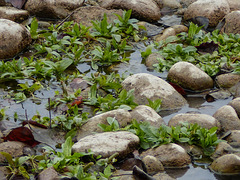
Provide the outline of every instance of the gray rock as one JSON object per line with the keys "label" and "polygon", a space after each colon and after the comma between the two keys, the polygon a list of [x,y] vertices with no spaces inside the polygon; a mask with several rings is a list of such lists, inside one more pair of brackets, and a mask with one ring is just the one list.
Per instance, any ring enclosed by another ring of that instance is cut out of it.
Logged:
{"label": "gray rock", "polygon": [[32,0],[28,0],[25,5],[24,7],[31,15],[35,15],[39,17],[50,18],[64,18],[68,15],[74,10],[83,5],[84,1],[85,0],[67,0],[69,1],[63,0],[44,0],[38,1]]}
{"label": "gray rock", "polygon": [[108,23],[113,23],[114,20],[119,18],[114,14],[119,14],[121,17],[123,13],[123,10],[119,9],[119,10],[114,9],[112,10],[108,10],[104,8],[95,6],[83,6],[85,7],[81,7],[75,10],[73,15],[72,16],[72,20],[73,20],[78,23],[80,23],[83,25],[88,26],[92,26],[91,20],[92,21],[100,21],[103,19],[104,15],[105,14],[106,14]]}
{"label": "gray rock", "polygon": [[238,0],[227,0],[231,11],[240,10],[240,1]]}
{"label": "gray rock", "polygon": [[227,154],[220,157],[213,161],[213,162],[210,167],[212,171],[223,174],[239,174],[240,172],[240,157],[234,154]]}
{"label": "gray rock", "polygon": [[229,102],[228,105],[232,106],[235,110],[239,118],[240,116],[240,97],[236,98]]}
{"label": "gray rock", "polygon": [[78,132],[78,139],[87,135],[94,134],[92,133],[98,132],[102,132],[101,128],[98,127],[98,124],[107,124],[108,126],[107,119],[109,117],[111,117],[116,119],[121,127],[125,127],[126,125],[132,121],[132,117],[130,113],[126,110],[122,109],[118,109],[116,110],[108,111],[108,112],[97,115],[89,119],[81,128]]}
{"label": "gray rock", "polygon": [[21,22],[25,20],[29,17],[29,12],[25,10],[20,10],[16,8],[12,7],[0,7],[0,18],[3,19],[8,19],[15,22]]}
{"label": "gray rock", "polygon": [[234,147],[240,148],[240,130],[232,130],[231,129],[230,134],[226,139],[228,143]]}
{"label": "gray rock", "polygon": [[146,157],[144,156],[150,155],[155,157],[161,161],[164,167],[170,168],[174,168],[187,167],[191,162],[190,156],[187,153],[182,147],[176,144],[172,143],[169,144],[163,145],[162,145],[156,148],[147,150],[141,154],[141,157]]}
{"label": "gray rock", "polygon": [[138,136],[137,136],[132,133],[125,131],[119,131],[117,132],[105,132],[87,136],[81,139],[76,143],[72,146],[72,151],[75,152],[85,152],[91,149],[95,156],[101,155],[104,159],[105,158],[109,157],[115,153],[119,153],[118,157],[122,158],[124,157],[135,150],[139,145],[139,140]]}
{"label": "gray rock", "polygon": [[229,105],[225,105],[216,111],[213,115],[213,117],[217,119],[220,123],[223,131],[227,132],[229,130],[240,130],[240,119],[239,119],[237,114],[235,110]]}
{"label": "gray rock", "polygon": [[189,5],[187,9],[184,14],[184,19],[187,20],[194,18],[198,16],[202,16],[208,18],[209,20],[209,27],[215,27],[224,16],[230,12],[229,4],[228,4],[227,0],[199,0]]}
{"label": "gray rock", "polygon": [[180,3],[185,7],[187,7],[191,4],[197,1],[198,0],[180,0]]}
{"label": "gray rock", "polygon": [[181,125],[181,122],[187,122],[191,124],[195,124],[196,123],[202,127],[209,129],[213,127],[218,127],[218,130],[220,130],[220,122],[219,124],[218,120],[211,116],[206,114],[198,114],[190,113],[187,113],[183,114],[178,114],[171,118],[169,122],[168,121],[168,126],[174,126]]}
{"label": "gray rock", "polygon": [[159,127],[160,125],[165,124],[163,118],[159,115],[158,114],[155,110],[148,106],[144,105],[140,105],[138,106],[132,111],[130,113],[132,117],[132,119],[136,119],[139,122],[148,122],[153,126]]}
{"label": "gray rock", "polygon": [[224,17],[225,19],[225,23],[221,30],[222,33],[227,33],[227,34],[231,33],[235,34],[240,33],[240,23],[238,19],[240,15],[240,10],[236,11],[234,11],[228,14]]}
{"label": "gray rock", "polygon": [[57,172],[54,168],[53,166],[51,167],[50,167],[46,169],[44,169],[40,174],[39,172],[38,179],[41,180],[54,180],[59,179],[58,173]]}
{"label": "gray rock", "polygon": [[126,0],[103,0],[100,4],[101,7],[108,9],[120,9],[127,10],[132,9],[132,15],[138,19],[142,19],[150,22],[159,20],[161,16],[160,9],[155,1],[151,0],[136,0],[132,1]]}
{"label": "gray rock", "polygon": [[20,52],[30,44],[32,40],[31,41],[31,36],[29,31],[23,26],[19,24],[9,20],[5,19],[0,19],[0,59],[12,58],[13,57]]}
{"label": "gray rock", "polygon": [[181,8],[181,5],[179,1],[177,0],[163,0],[163,7],[167,7],[172,9],[176,9]]}
{"label": "gray rock", "polygon": [[162,171],[164,171],[164,169],[163,165],[160,160],[155,157],[150,155],[146,155],[148,156],[145,156],[142,160],[144,163],[146,167],[148,174],[154,174],[158,173]]}
{"label": "gray rock", "polygon": [[208,89],[213,87],[213,81],[211,77],[203,71],[194,65],[190,63],[186,62],[178,62],[171,67],[168,74],[167,79],[172,82],[180,85],[181,87],[193,90],[201,90]]}
{"label": "gray rock", "polygon": [[161,108],[164,109],[175,109],[180,108],[186,104],[187,103],[186,101],[172,86],[162,79],[150,74],[144,73],[138,73],[140,74],[135,74],[126,78],[122,83],[124,89],[128,91],[132,89],[134,89],[135,102],[141,105],[149,104],[147,99],[153,100],[160,99],[161,99],[162,103]]}

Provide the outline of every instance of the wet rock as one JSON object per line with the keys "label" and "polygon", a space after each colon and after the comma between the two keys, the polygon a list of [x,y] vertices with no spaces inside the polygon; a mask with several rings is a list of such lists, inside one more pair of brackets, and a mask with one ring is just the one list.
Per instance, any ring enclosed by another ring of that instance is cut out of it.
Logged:
{"label": "wet rock", "polygon": [[220,157],[213,161],[213,162],[210,167],[212,171],[223,174],[233,174],[240,173],[240,157],[234,154],[227,154]]}
{"label": "wet rock", "polygon": [[235,34],[240,33],[240,24],[239,19],[238,19],[240,15],[240,11],[234,11],[228,14],[224,17],[225,19],[225,23],[222,28],[221,31],[221,32],[229,34],[230,33],[231,33]]}
{"label": "wet rock", "polygon": [[230,8],[230,11],[240,10],[240,1],[238,0],[227,0]]}
{"label": "wet rock", "polygon": [[13,57],[20,52],[25,48],[31,43],[31,36],[28,30],[23,26],[19,24],[9,20],[5,19],[0,19],[0,43],[1,41],[0,48],[0,59],[12,58]]}
{"label": "wet rock", "polygon": [[[10,141],[6,142],[0,143],[0,152],[4,152],[8,153],[12,156],[14,157],[18,157],[24,155],[24,148],[26,147],[30,147],[25,144],[21,142],[13,141]],[[0,155],[0,162],[4,162],[5,161],[5,157],[1,154]]]}
{"label": "wet rock", "polygon": [[108,10],[101,7],[93,6],[83,6],[85,7],[81,7],[75,10],[74,14],[72,16],[72,20],[73,20],[78,23],[80,23],[83,25],[88,26],[92,26],[91,20],[92,21],[100,21],[103,19],[104,15],[105,14],[106,14],[108,23],[113,23],[114,19],[117,19],[117,16],[113,14],[120,14],[118,15],[122,16],[123,11],[119,9],[120,10],[116,10],[114,9],[112,10]]}
{"label": "wet rock", "polygon": [[25,20],[29,17],[29,12],[25,10],[20,10],[16,8],[12,7],[0,7],[0,18],[3,19],[8,19],[12,21],[19,22],[21,22]]}
{"label": "wet rock", "polygon": [[118,109],[116,110],[108,111],[108,112],[97,115],[89,119],[81,128],[78,132],[78,139],[87,135],[92,134],[96,132],[102,132],[102,131],[98,126],[98,124],[108,124],[107,122],[107,118],[110,117],[115,118],[118,122],[120,126],[120,127],[124,127],[129,123],[131,122],[132,118],[131,114],[126,110],[122,109]]}
{"label": "wet rock", "polygon": [[159,20],[161,16],[160,9],[155,1],[151,0],[136,0],[132,1],[126,0],[103,0],[100,4],[101,7],[108,9],[122,9],[127,10],[132,9],[132,15],[138,19],[140,19],[151,22]]}
{"label": "wet rock", "polygon": [[151,54],[147,57],[146,62],[147,63],[145,63],[148,68],[150,69],[154,69],[154,66],[152,65],[157,64],[159,63],[158,58],[163,59],[163,58],[159,53],[155,52]]}
{"label": "wet rock", "polygon": [[232,106],[235,110],[239,118],[240,116],[240,97],[236,98],[229,102],[228,105]]}
{"label": "wet rock", "polygon": [[170,68],[167,78],[168,80],[181,86],[181,87],[193,90],[201,90],[208,89],[213,87],[213,81],[211,77],[203,71],[194,65],[190,63],[186,62],[179,62],[175,64]]}
{"label": "wet rock", "polygon": [[216,159],[226,154],[230,154],[235,152],[231,145],[226,142],[220,142],[217,146],[214,152],[211,156],[211,158],[215,160]]}
{"label": "wet rock", "polygon": [[81,78],[75,78],[74,80],[69,83],[66,89],[67,89],[68,94],[74,93],[76,90],[81,89],[81,91],[82,91],[88,88],[89,87],[88,83],[89,82]]}
{"label": "wet rock", "polygon": [[132,117],[132,119],[136,119],[139,122],[148,122],[153,126],[159,127],[160,125],[165,124],[162,117],[159,115],[158,114],[155,110],[148,106],[144,105],[140,105],[138,106],[132,111],[130,113]]}
{"label": "wet rock", "polygon": [[85,152],[91,149],[95,156],[102,155],[103,159],[109,157],[115,153],[119,153],[118,157],[122,158],[124,157],[135,150],[139,145],[139,140],[138,136],[137,136],[132,133],[125,131],[119,131],[117,132],[105,132],[87,136],[81,139],[76,143],[72,146],[73,153],[74,152]]}
{"label": "wet rock", "polygon": [[41,180],[54,180],[59,178],[57,171],[53,168],[55,167],[50,167],[44,170],[38,175],[38,179]]}
{"label": "wet rock", "polygon": [[236,85],[240,80],[240,75],[236,74],[228,73],[226,74],[222,74],[217,76],[216,79],[217,85],[221,88],[230,88]]}
{"label": "wet rock", "polygon": [[179,145],[183,148],[184,148],[187,153],[193,155],[191,156],[198,158],[196,157],[202,158],[200,157],[204,156],[204,154],[203,149],[198,146],[194,145],[191,145],[187,143],[179,143]]}
{"label": "wet rock", "polygon": [[176,109],[181,107],[185,105],[186,104],[186,100],[169,84],[165,81],[158,77],[150,74],[144,73],[138,73],[140,74],[135,74],[126,78],[122,83],[124,89],[128,91],[132,89],[134,89],[135,102],[141,105],[149,104],[148,103],[148,99],[152,100],[161,99],[162,101],[161,109]]}
{"label": "wet rock", "polygon": [[213,117],[217,119],[220,123],[223,131],[234,130],[240,130],[240,120],[237,115],[236,111],[229,105],[225,105],[216,111],[213,115]]}
{"label": "wet rock", "polygon": [[199,0],[195,2],[188,6],[188,8],[185,12],[184,15],[184,19],[187,20],[192,19],[196,17],[201,16],[205,17],[209,19],[209,27],[215,27],[224,16],[230,12],[229,4],[228,4],[227,0]]}
{"label": "wet rock", "polygon": [[216,91],[210,92],[205,96],[206,101],[209,102],[213,102],[215,100],[222,99],[226,99],[232,96],[232,93],[230,91],[221,89]]}
{"label": "wet rock", "polygon": [[230,134],[226,139],[231,146],[235,147],[240,148],[240,130],[231,130]]}
{"label": "wet rock", "polygon": [[219,124],[218,120],[211,116],[206,114],[198,114],[190,113],[187,113],[183,114],[178,114],[171,118],[169,122],[168,121],[168,126],[174,126],[181,125],[181,122],[187,122],[191,124],[195,124],[196,123],[202,127],[209,129],[213,127],[218,127],[218,131],[220,128],[220,122]]}
{"label": "wet rock", "polygon": [[181,5],[179,1],[175,0],[163,0],[163,7],[167,7],[172,9],[176,9],[181,8]]}
{"label": "wet rock", "polygon": [[146,167],[147,173],[150,174],[155,174],[159,172],[164,171],[164,168],[162,163],[161,162],[160,160],[155,157],[150,155],[146,155],[148,156],[145,156],[142,160],[144,163]]}
{"label": "wet rock", "polygon": [[188,166],[191,162],[191,161],[190,157],[182,147],[176,144],[172,143],[164,145],[162,145],[154,149],[150,149],[142,153],[141,156],[142,157],[144,158],[145,156],[150,155],[155,157],[161,161],[164,167],[173,168],[177,168],[184,167]]}
{"label": "wet rock", "polygon": [[35,15],[39,17],[48,18],[64,18],[68,15],[74,10],[83,5],[84,1],[85,0],[67,0],[69,1],[63,0],[41,0],[43,1],[28,0],[25,5],[24,7],[31,15]]}

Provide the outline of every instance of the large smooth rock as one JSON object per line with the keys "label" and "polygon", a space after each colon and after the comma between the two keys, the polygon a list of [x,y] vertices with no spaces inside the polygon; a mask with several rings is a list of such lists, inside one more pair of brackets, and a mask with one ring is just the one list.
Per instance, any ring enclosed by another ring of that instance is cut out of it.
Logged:
{"label": "large smooth rock", "polygon": [[29,12],[25,10],[20,10],[16,8],[12,7],[0,7],[0,18],[3,19],[8,19],[12,21],[19,22],[21,22],[25,20],[29,17]]}
{"label": "large smooth rock", "polygon": [[226,139],[227,141],[231,146],[240,148],[240,130],[232,130],[231,129],[230,134]]}
{"label": "large smooth rock", "polygon": [[141,156],[142,157],[144,158],[145,156],[150,155],[155,157],[161,161],[164,167],[173,168],[177,168],[184,167],[188,166],[191,162],[190,156],[187,153],[182,147],[176,144],[172,143],[164,145],[162,145],[154,149],[150,149],[142,153]]}
{"label": "large smooth rock", "polygon": [[109,117],[115,118],[118,122],[121,128],[125,126],[132,121],[132,117],[130,113],[126,110],[122,109],[118,109],[116,110],[108,111],[108,112],[97,115],[89,119],[81,128],[78,132],[78,139],[87,135],[94,134],[92,133],[98,132],[102,132],[101,128],[98,127],[98,124],[107,124],[108,126],[107,119]]}
{"label": "large smooth rock", "polygon": [[239,174],[240,172],[240,157],[234,154],[228,154],[220,157],[213,161],[213,162],[210,167],[212,170],[218,173],[225,174]]}
{"label": "large smooth rock", "polygon": [[237,84],[240,80],[240,75],[231,73],[226,73],[228,74],[222,74],[217,76],[216,79],[217,85],[221,88],[230,88]]}
{"label": "large smooth rock", "polygon": [[19,24],[9,20],[5,19],[0,19],[0,59],[12,58],[13,57],[20,52],[30,44],[32,40],[31,41],[31,36],[29,31],[23,26]]}
{"label": "large smooth rock", "polygon": [[159,20],[161,16],[160,9],[156,2],[152,0],[130,0],[132,1],[126,0],[103,0],[100,4],[101,7],[108,9],[120,9],[127,10],[132,9],[132,14],[135,18],[140,19],[151,22]]}
{"label": "large smooth rock", "polygon": [[50,180],[59,179],[59,177],[58,172],[54,169],[53,165],[52,167],[48,167],[48,168],[43,170],[43,171],[39,173],[38,178],[38,180]]}
{"label": "large smooth rock", "polygon": [[87,152],[90,148],[93,153],[94,151],[94,156],[96,156],[100,155],[104,158],[105,158],[109,157],[115,153],[119,153],[119,157],[122,158],[124,157],[135,150],[139,145],[139,140],[138,136],[137,136],[132,133],[125,131],[120,131],[116,132],[105,132],[87,136],[81,139],[76,143],[72,146],[72,151],[75,152]]}
{"label": "large smooth rock", "polygon": [[236,11],[234,11],[228,14],[224,17],[225,19],[225,23],[221,30],[221,32],[227,33],[227,34],[231,33],[235,34],[240,33],[240,21],[239,23],[240,10]]}
{"label": "large smooth rock", "polygon": [[132,119],[135,119],[139,122],[148,122],[153,126],[159,127],[160,125],[165,124],[165,123],[163,119],[155,110],[148,106],[144,105],[140,105],[138,106],[132,111],[130,113],[132,117]]}
{"label": "large smooth rock", "polygon": [[171,118],[169,122],[168,121],[168,126],[174,126],[181,125],[182,122],[188,122],[190,124],[194,124],[196,123],[202,127],[209,129],[213,127],[218,127],[218,130],[220,130],[220,122],[219,124],[218,120],[211,116],[206,114],[200,114],[190,113],[187,113],[183,114],[178,114]]}
{"label": "large smooth rock", "polygon": [[231,145],[226,142],[220,142],[217,146],[214,152],[211,156],[211,158],[215,160],[216,159],[226,154],[230,154],[234,152],[234,150],[231,146]]}
{"label": "large smooth rock", "polygon": [[190,63],[186,62],[178,62],[171,67],[168,74],[167,79],[172,82],[180,85],[181,87],[193,90],[201,90],[208,89],[213,87],[213,81],[211,77],[203,71],[194,65]]}
{"label": "large smooth rock", "polygon": [[162,79],[150,74],[144,73],[138,73],[140,74],[135,74],[126,78],[122,83],[124,89],[128,91],[132,89],[134,89],[135,102],[141,105],[149,104],[147,99],[153,100],[160,99],[161,99],[162,103],[161,108],[164,109],[175,109],[180,108],[186,104],[187,103],[186,101],[172,86]]}
{"label": "large smooth rock", "polygon": [[159,172],[164,171],[164,169],[163,164],[155,157],[150,155],[146,155],[148,156],[145,156],[142,160],[146,167],[148,173],[151,174],[155,174]]}
{"label": "large smooth rock", "polygon": [[120,9],[116,10],[117,9],[108,10],[104,8],[96,6],[83,6],[85,7],[81,7],[75,10],[74,14],[72,16],[72,20],[73,20],[78,23],[80,23],[86,26],[92,26],[92,22],[90,21],[100,21],[103,19],[104,15],[105,14],[106,14],[108,23],[113,23],[114,20],[119,18],[114,14],[119,14],[121,17],[123,13],[123,10]]}
{"label": "large smooth rock", "polygon": [[50,18],[64,18],[68,15],[74,10],[83,5],[84,1],[85,0],[43,0],[39,1],[33,0],[28,0],[25,5],[24,7],[31,15],[35,15],[39,17]]}
{"label": "large smooth rock", "polygon": [[240,97],[236,98],[229,102],[228,105],[232,106],[235,110],[239,118],[240,116]]}
{"label": "large smooth rock", "polygon": [[188,7],[184,14],[184,19],[187,20],[194,18],[198,16],[202,16],[208,18],[209,20],[209,27],[215,27],[224,16],[230,12],[229,4],[228,4],[227,0],[199,0],[188,6]]}
{"label": "large smooth rock", "polygon": [[229,130],[240,130],[240,119],[239,119],[237,114],[235,110],[229,105],[224,105],[216,111],[213,115],[220,123],[222,127],[222,131],[223,129],[225,132]]}

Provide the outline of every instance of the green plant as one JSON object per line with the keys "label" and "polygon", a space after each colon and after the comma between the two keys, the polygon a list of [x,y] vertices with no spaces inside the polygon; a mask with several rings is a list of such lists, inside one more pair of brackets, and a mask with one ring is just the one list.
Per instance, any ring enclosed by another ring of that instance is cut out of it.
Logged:
{"label": "green plant", "polygon": [[107,124],[98,124],[98,125],[104,132],[115,131],[119,130],[120,129],[118,121],[114,118],[110,117],[107,117],[108,126]]}

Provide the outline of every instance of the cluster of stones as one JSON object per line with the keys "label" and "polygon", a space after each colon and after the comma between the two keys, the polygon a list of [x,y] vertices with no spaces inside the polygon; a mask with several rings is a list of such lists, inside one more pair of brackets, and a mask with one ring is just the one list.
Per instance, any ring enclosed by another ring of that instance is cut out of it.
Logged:
{"label": "cluster of stones", "polygon": [[[93,6],[85,6],[85,0],[45,0],[41,1],[27,0],[23,11],[9,6],[5,1],[0,0],[0,59],[12,58],[31,43],[31,39],[29,31],[22,25],[18,23],[32,15],[47,18],[64,18],[68,15],[74,12],[71,18],[75,21],[88,25],[91,20],[100,20],[105,12],[111,21],[112,13],[117,13],[121,14],[123,10],[114,10],[116,9],[133,10],[133,15],[137,18],[150,22],[158,20],[161,16],[161,9],[165,7],[183,9],[185,6],[184,13],[184,19],[186,20],[201,16],[209,18],[209,27],[215,27],[220,21],[224,20],[225,24],[220,31],[230,33],[240,33],[240,23],[237,18],[240,12],[240,2],[237,0],[185,0],[178,1],[156,0],[103,0]],[[116,118],[122,128],[131,122],[132,118],[140,122],[146,121],[155,127],[165,123],[162,117],[151,108],[144,105],[148,103],[148,99],[153,100],[162,99],[162,109],[169,110],[177,109],[181,108],[187,104],[185,98],[180,94],[166,81],[158,77],[144,73],[140,73],[127,77],[122,84],[126,90],[130,90],[134,89],[135,101],[140,105],[132,111],[120,109],[107,112],[93,117],[85,124],[81,128],[78,134],[78,142],[74,144],[72,148],[73,152],[81,152],[90,149],[94,152],[96,156],[101,155],[106,158],[109,157],[115,153],[119,153],[119,158],[124,158],[135,150],[139,148],[139,138],[132,133],[123,131],[117,132],[103,132],[98,126],[98,124],[107,124],[107,117],[112,117]],[[179,114],[171,118],[167,125],[172,126],[178,125],[182,122],[197,123],[205,128],[218,127],[222,132],[229,133],[226,137],[227,142],[220,143],[212,157],[214,160],[210,167],[214,171],[218,173],[225,173],[229,174],[240,173],[240,160],[238,147],[240,146],[240,141],[239,137],[240,131],[240,110],[239,85],[240,76],[231,74],[218,75],[215,80],[220,88],[227,90],[235,97],[229,104],[222,107],[215,112],[213,116],[193,113]],[[177,144],[172,143],[167,145],[162,145],[157,148],[145,151],[140,156],[150,174],[156,174],[155,177],[161,177],[160,173],[166,168],[186,167],[192,162],[188,153],[190,148],[183,147]],[[197,67],[190,63],[184,62],[178,62],[170,70],[167,77],[169,81],[176,82],[183,87],[194,91],[198,91],[213,88],[214,84],[214,80]],[[26,144],[21,143],[5,142],[0,144],[0,151],[4,151],[8,152],[14,156],[19,156],[25,153]],[[186,32],[187,28],[183,26],[175,26],[164,31],[163,36],[157,38],[161,40],[169,36],[167,32],[171,35],[175,35],[182,31]],[[40,179],[46,179],[46,176],[58,176],[53,168],[49,168],[40,175]],[[4,161],[3,157],[0,153],[0,160]],[[153,59],[156,59],[157,55],[155,53]]]}

